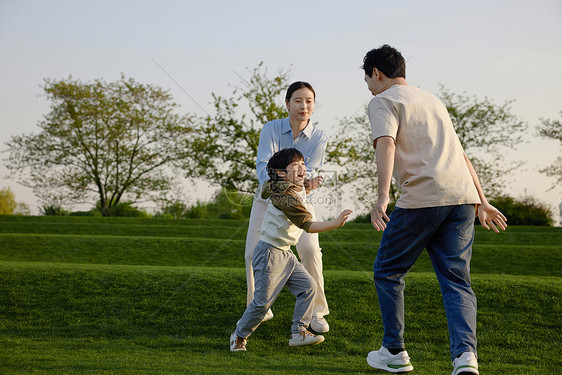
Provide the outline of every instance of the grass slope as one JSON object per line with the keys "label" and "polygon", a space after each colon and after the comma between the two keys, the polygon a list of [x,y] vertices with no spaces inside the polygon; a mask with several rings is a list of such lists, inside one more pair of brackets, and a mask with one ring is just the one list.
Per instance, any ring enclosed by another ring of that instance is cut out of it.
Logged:
{"label": "grass slope", "polygon": [[[167,237],[80,235],[20,234],[0,234],[0,260],[111,264],[184,266],[244,267],[244,251],[245,241],[211,238]],[[473,246],[472,273],[489,273],[523,275],[541,275],[562,277],[562,252],[560,246],[546,245],[485,245],[477,244]],[[322,241],[324,269],[329,270],[347,270],[370,271],[377,252],[378,242],[346,242],[324,237]],[[424,252],[414,267],[414,272],[432,272],[432,267],[428,254]],[[236,229],[245,234],[245,227]]]}
{"label": "grass slope", "polygon": [[[251,336],[247,353],[228,353],[228,337],[244,309],[244,270],[228,268],[195,268],[0,262],[0,291],[1,373],[188,373],[279,374],[300,372],[315,373],[374,373],[365,363],[366,352],[379,346],[382,329],[376,296],[370,273],[354,271],[326,271],[326,288],[332,311],[330,315],[331,330],[325,343],[316,347],[295,349],[287,345],[294,298],[285,290],[274,305],[275,319],[264,324]],[[560,364],[560,358],[552,356],[560,341],[560,302],[562,282],[557,278],[476,275],[473,281],[479,300],[479,336],[480,364],[483,373],[538,374]],[[446,323],[442,310],[440,293],[434,274],[413,273],[407,277],[407,323],[406,340],[417,374],[447,373],[450,369]]]}
{"label": "grass slope", "polygon": [[[380,347],[382,328],[371,268],[381,236],[367,224],[348,224],[343,228],[321,235],[331,330],[325,343],[311,348],[290,348],[287,344],[294,297],[285,290],[274,305],[275,319],[264,324],[251,336],[246,353],[229,353],[228,338],[245,307],[245,282],[243,256],[247,222],[226,220],[64,217],[30,217],[0,216],[0,373],[5,374],[94,374],[288,374],[304,372],[314,374],[383,374],[369,368],[365,361],[366,352]],[[562,228],[534,227],[510,227],[507,232],[496,234],[477,228],[472,265],[473,285],[478,298],[478,326],[480,369],[483,374],[547,374],[560,365],[562,270]],[[406,344],[417,374],[449,374],[452,369],[448,356],[447,328],[438,285],[427,254],[423,254],[406,280]]]}

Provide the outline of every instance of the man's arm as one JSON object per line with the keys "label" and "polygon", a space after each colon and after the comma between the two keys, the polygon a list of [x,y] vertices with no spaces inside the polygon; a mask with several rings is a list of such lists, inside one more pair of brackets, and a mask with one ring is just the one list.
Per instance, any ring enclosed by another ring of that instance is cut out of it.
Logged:
{"label": "man's arm", "polygon": [[395,142],[393,138],[389,136],[384,136],[374,140],[373,145],[375,150],[378,180],[377,196],[377,201],[371,212],[371,222],[373,226],[377,231],[384,230],[386,227],[386,221],[390,221],[386,214],[386,210],[390,201],[389,194],[395,155]]}
{"label": "man's arm", "polygon": [[258,179],[260,186],[269,179],[267,168],[267,164],[269,160],[275,151],[275,143],[273,139],[272,130],[272,126],[264,126],[260,132],[260,136],[257,153],[256,162],[256,167]]}
{"label": "man's arm", "polygon": [[500,229],[505,230],[507,226],[506,222],[507,218],[497,209],[493,206],[489,204],[483,192],[479,179],[473,166],[465,153],[464,158],[477,191],[481,202],[477,212],[481,225],[485,228],[489,230],[491,225],[491,227],[497,234],[499,231],[494,224],[498,225]]}

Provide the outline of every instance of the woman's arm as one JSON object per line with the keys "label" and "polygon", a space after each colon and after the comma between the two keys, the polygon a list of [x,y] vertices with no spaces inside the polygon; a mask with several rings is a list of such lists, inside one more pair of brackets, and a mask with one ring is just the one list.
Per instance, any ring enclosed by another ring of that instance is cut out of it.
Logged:
{"label": "woman's arm", "polygon": [[273,137],[272,130],[272,126],[268,125],[270,123],[266,123],[261,131],[260,136],[257,153],[256,162],[256,167],[258,179],[260,186],[269,179],[267,168],[267,164],[272,155],[275,153],[275,143]]}

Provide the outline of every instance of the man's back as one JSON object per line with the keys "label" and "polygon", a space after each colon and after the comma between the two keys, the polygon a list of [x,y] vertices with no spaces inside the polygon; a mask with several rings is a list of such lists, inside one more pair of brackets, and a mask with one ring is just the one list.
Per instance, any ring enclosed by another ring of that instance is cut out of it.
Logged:
{"label": "man's back", "polygon": [[480,203],[479,199],[464,158],[464,152],[456,134],[445,106],[433,95],[421,89],[407,85],[394,85],[373,98],[369,104],[369,114],[374,139],[383,136],[390,136],[395,139],[396,145],[394,176],[402,191],[396,206],[403,208],[416,208],[463,204]]}

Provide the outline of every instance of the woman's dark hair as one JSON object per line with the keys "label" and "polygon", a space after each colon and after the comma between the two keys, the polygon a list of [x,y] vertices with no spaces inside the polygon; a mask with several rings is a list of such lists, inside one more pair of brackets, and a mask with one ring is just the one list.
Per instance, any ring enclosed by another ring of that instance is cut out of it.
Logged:
{"label": "woman's dark hair", "polygon": [[292,83],[287,90],[286,97],[284,98],[288,101],[289,101],[293,93],[298,90],[302,88],[307,88],[312,91],[315,99],[315,92],[311,84],[307,82],[301,81],[297,81],[293,83]]}
{"label": "woman's dark hair", "polygon": [[384,74],[387,78],[406,77],[406,67],[404,58],[399,51],[386,44],[378,48],[370,50],[363,59],[363,65],[362,67],[368,76],[372,77],[373,68],[376,68]]}
{"label": "woman's dark hair", "polygon": [[267,171],[270,178],[276,181],[282,180],[282,178],[275,172],[280,170],[285,171],[288,165],[296,161],[305,160],[301,152],[294,148],[287,148],[281,150],[277,152],[272,156],[268,162],[267,167]]}

